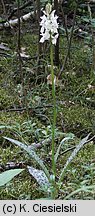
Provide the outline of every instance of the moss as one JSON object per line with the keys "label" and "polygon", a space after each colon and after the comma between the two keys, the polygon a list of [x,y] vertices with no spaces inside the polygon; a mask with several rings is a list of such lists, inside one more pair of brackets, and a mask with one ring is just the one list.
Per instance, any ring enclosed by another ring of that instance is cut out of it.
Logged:
{"label": "moss", "polygon": [[79,136],[81,136],[81,134],[86,134],[84,133],[92,132],[94,135],[95,131],[94,121],[95,117],[95,112],[93,109],[92,112],[89,108],[78,105],[74,105],[72,106],[68,107],[70,108],[65,108],[64,106],[63,111],[63,113],[65,121],[65,125],[67,129],[68,130],[72,131]]}
{"label": "moss", "polygon": [[8,95],[8,92],[4,89],[2,89],[4,88],[0,89],[0,109],[3,110],[11,106],[12,104],[12,100],[10,95]]}

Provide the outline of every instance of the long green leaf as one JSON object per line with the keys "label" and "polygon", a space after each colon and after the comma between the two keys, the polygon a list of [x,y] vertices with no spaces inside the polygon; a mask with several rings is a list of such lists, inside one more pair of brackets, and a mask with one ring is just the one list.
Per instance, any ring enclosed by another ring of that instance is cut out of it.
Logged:
{"label": "long green leaf", "polygon": [[4,172],[0,174],[0,187],[3,186],[13,179],[13,178],[23,171],[25,169],[11,169],[13,170],[9,170]]}
{"label": "long green leaf", "polygon": [[65,172],[67,168],[70,163],[75,157],[79,151],[83,146],[86,142],[87,144],[88,138],[90,134],[89,133],[86,137],[81,140],[74,150],[71,155],[68,159],[64,167],[61,172],[60,176],[59,177],[59,181],[60,185],[63,178]]}
{"label": "long green leaf", "polygon": [[39,157],[34,150],[30,149],[30,147],[21,142],[18,141],[7,137],[4,137],[5,139],[15,144],[25,150],[36,162],[36,163],[40,165],[40,166],[43,170],[48,178],[49,180],[49,173],[46,167],[43,162]]}
{"label": "long green leaf", "polygon": [[55,162],[56,164],[60,151],[61,147],[64,143],[66,141],[70,139],[74,139],[72,137],[68,136],[69,137],[64,137],[66,138],[62,139],[58,147],[57,151],[55,155]]}

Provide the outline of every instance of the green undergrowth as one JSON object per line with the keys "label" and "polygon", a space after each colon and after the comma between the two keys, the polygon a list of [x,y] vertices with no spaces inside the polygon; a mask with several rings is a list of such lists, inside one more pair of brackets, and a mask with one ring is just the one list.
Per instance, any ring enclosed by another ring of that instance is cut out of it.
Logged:
{"label": "green undergrowth", "polygon": [[[0,170],[5,169],[7,164],[12,162],[17,163],[23,162],[26,170],[0,190],[0,199],[36,199],[44,196],[41,190],[39,190],[37,184],[27,171],[27,165],[36,165],[21,149],[10,143],[4,140],[3,136],[7,136],[18,140],[28,144],[37,143],[45,139],[51,135],[51,128],[50,124],[52,119],[52,103],[51,86],[47,85],[47,81],[46,77],[49,72],[46,66],[49,62],[49,58],[43,60],[43,68],[37,69],[37,57],[36,59],[37,51],[37,38],[34,34],[26,33],[26,32],[22,35],[21,46],[25,48],[25,54],[30,56],[30,59],[23,61],[22,69],[24,78],[24,88],[23,88],[18,64],[19,62],[15,53],[16,49],[13,35],[8,34],[8,40],[3,34],[2,38],[3,42],[7,43],[10,49],[10,57],[0,56],[0,86],[1,84],[0,93],[0,125],[6,128],[1,128],[0,141]],[[65,69],[62,74],[60,79],[61,83],[56,88],[57,118],[57,130],[61,132],[67,133],[71,132],[75,134],[75,141],[66,144],[62,150],[63,153],[68,148],[74,147],[80,139],[86,136],[90,131],[94,136],[95,132],[95,76],[91,69],[91,50],[86,48],[84,41],[80,42],[75,40],[72,45],[71,59],[67,64]],[[65,174],[62,188],[64,192],[60,191],[58,199],[63,199],[67,195],[85,184],[86,185],[95,184],[95,166],[94,168],[95,148],[92,141],[91,143],[86,145],[78,154],[69,167]],[[38,153],[49,168],[51,171],[51,142],[49,145],[45,145],[37,150]],[[81,192],[73,196],[72,199],[95,199],[95,193],[93,190],[93,193]],[[59,168],[62,168],[71,152],[61,155],[57,168],[59,174]],[[60,55],[63,60],[64,58],[66,51],[64,53],[65,43],[62,37],[60,42],[64,44],[60,50]],[[57,136],[56,145],[58,146],[61,138]],[[58,75],[59,68],[56,71],[56,75]]]}

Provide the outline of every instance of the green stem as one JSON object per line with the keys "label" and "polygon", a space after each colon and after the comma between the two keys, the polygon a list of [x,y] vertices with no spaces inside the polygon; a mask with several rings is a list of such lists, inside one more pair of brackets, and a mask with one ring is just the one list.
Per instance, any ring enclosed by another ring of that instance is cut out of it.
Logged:
{"label": "green stem", "polygon": [[53,62],[53,51],[52,40],[50,43],[50,50],[51,48],[50,52],[51,66],[51,70],[52,84],[52,91],[53,105],[53,115],[52,130],[52,171],[54,176],[56,176],[56,167],[54,153],[55,153],[54,149],[55,151],[55,134],[56,120],[56,104],[55,89],[54,77]]}

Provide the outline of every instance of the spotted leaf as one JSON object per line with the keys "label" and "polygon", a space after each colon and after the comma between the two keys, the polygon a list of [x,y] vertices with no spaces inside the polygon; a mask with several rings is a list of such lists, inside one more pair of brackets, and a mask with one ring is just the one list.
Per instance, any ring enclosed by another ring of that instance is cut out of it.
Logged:
{"label": "spotted leaf", "polygon": [[44,171],[36,169],[31,166],[27,166],[29,172],[36,180],[41,187],[45,187],[43,186],[48,187],[49,187],[49,181],[45,173],[44,172]]}

